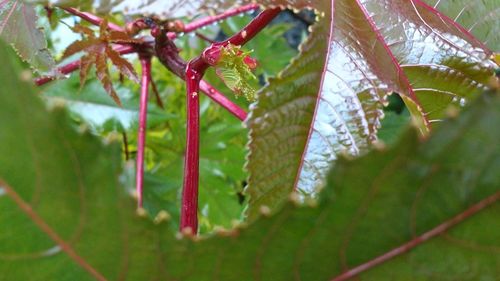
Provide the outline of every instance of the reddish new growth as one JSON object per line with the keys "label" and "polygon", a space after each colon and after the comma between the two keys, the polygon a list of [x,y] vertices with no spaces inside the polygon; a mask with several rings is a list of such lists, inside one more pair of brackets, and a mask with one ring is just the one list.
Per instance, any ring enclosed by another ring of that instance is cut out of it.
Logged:
{"label": "reddish new growth", "polygon": [[[242,46],[253,38],[275,18],[280,12],[279,8],[264,11],[256,17],[242,30],[223,42],[213,42],[207,39],[212,44],[199,55],[188,63],[180,58],[178,49],[173,41],[180,33],[193,32],[202,27],[238,14],[258,9],[258,5],[250,4],[236,9],[232,9],[218,15],[208,17],[185,24],[179,21],[161,22],[148,18],[136,20],[127,24],[123,27],[106,21],[92,14],[80,11],[73,8],[64,8],[65,11],[94,25],[100,26],[100,35],[96,37],[91,29],[80,26],[75,27],[89,39],[72,43],[72,50],[66,51],[67,55],[81,51],[88,52],[82,59],[72,62],[59,68],[59,73],[68,74],[80,68],[83,82],[89,69],[90,60],[97,62],[97,75],[109,93],[116,99],[104,61],[107,57],[124,72],[132,75],[129,65],[121,56],[125,54],[137,53],[140,59],[142,72],[140,81],[141,85],[136,180],[136,190],[138,198],[138,209],[143,210],[143,197],[144,151],[146,139],[147,109],[147,103],[150,85],[156,94],[156,87],[151,77],[151,59],[154,55],[169,70],[186,81],[187,89],[187,137],[180,228],[183,233],[196,234],[198,227],[198,205],[200,124],[199,107],[199,96],[200,90],[213,100],[242,121],[246,119],[246,112],[228,99],[212,86],[202,79],[205,72],[209,67],[217,65],[222,50],[228,46]],[[241,52],[236,54],[244,55],[243,62],[251,71],[257,67],[257,61]],[[154,39],[154,43],[147,37],[137,37],[143,29],[150,29]],[[40,77],[34,82],[40,86],[52,81],[55,77]],[[157,94],[157,103],[163,107],[160,97]]]}

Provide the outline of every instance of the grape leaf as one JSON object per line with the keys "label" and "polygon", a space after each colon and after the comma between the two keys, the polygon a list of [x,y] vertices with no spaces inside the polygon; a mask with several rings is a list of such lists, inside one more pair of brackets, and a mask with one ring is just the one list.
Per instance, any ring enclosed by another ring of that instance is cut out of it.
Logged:
{"label": "grape leaf", "polygon": [[[134,216],[132,200],[117,184],[119,154],[117,145],[104,146],[88,133],[80,135],[70,128],[66,115],[59,110],[48,113],[30,88],[15,75],[4,48],[0,48],[0,57],[5,64],[0,70],[0,78],[4,86],[0,95],[0,117],[12,121],[0,123],[0,193],[0,272],[10,280],[199,280],[330,280],[348,269],[368,262],[365,278],[375,280],[397,276],[399,280],[441,278],[468,280],[494,280],[498,274],[498,224],[500,175],[496,168],[500,162],[500,131],[495,130],[500,120],[500,93],[485,95],[456,119],[446,122],[425,142],[419,141],[415,131],[407,133],[395,148],[385,151],[374,151],[355,161],[341,159],[329,176],[329,183],[316,207],[298,207],[296,203],[289,203],[274,216],[261,218],[255,224],[194,241],[189,239],[176,240],[164,224],[154,226]],[[385,257],[390,249],[417,240],[410,252],[397,252],[393,259],[372,268],[374,257]]]}
{"label": "grape leaf", "polygon": [[321,11],[322,18],[316,23],[308,40],[301,48],[302,52],[281,75],[269,81],[269,85],[261,91],[248,120],[250,131],[249,154],[247,168],[250,174],[247,192],[251,196],[248,214],[250,221],[256,217],[261,207],[277,208],[294,188],[312,197],[325,183],[324,176],[333,160],[341,153],[361,156],[377,138],[387,94],[393,90],[401,95],[422,135],[426,135],[442,118],[449,104],[464,104],[479,95],[487,86],[496,64],[489,60],[492,53],[487,47],[456,24],[420,0],[299,1],[259,1],[265,5],[283,5],[299,9],[311,7]]}
{"label": "grape leaf", "polygon": [[[130,264],[139,267],[155,264],[155,258],[151,251],[148,237],[153,238],[159,233],[146,230],[146,221],[135,216],[133,200],[118,183],[120,171],[120,147],[116,142],[106,145],[88,132],[81,134],[72,129],[66,113],[58,106],[51,112],[47,112],[44,105],[30,85],[22,81],[4,45],[0,43],[0,59],[3,65],[0,69],[0,79],[2,86],[0,90],[0,118],[9,122],[0,121],[0,229],[0,280],[104,280],[103,275],[112,280],[127,278],[131,280],[146,280],[151,273],[138,270],[126,270]],[[103,254],[94,256],[100,250]],[[142,238],[135,240],[135,235]]]}
{"label": "grape leaf", "polygon": [[23,60],[27,62],[42,75],[56,75],[55,70],[55,63],[47,48],[47,43],[44,34],[37,26],[37,16],[34,8],[30,5],[18,0],[4,0],[0,2],[0,38],[12,46]]}

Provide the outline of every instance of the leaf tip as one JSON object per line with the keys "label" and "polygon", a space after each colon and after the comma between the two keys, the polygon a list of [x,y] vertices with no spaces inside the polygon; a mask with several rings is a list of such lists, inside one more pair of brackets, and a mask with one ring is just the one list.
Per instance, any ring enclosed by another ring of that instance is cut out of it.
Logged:
{"label": "leaf tip", "polygon": [[157,224],[157,225],[163,223],[161,222],[166,222],[170,220],[171,218],[171,214],[164,210],[161,210],[156,216],[154,219],[154,223]]}
{"label": "leaf tip", "polygon": [[269,206],[263,205],[261,205],[259,210],[261,215],[265,217],[270,217],[271,215],[271,210]]}
{"label": "leaf tip", "polygon": [[295,206],[300,206],[302,202],[301,199],[301,198],[297,191],[296,193],[295,191],[291,193],[290,194],[288,198],[290,203],[291,203]]}
{"label": "leaf tip", "polygon": [[239,230],[235,228],[236,229],[231,229],[229,230],[222,227],[215,227],[214,230],[215,234],[220,237],[237,237],[239,234]]}
{"label": "leaf tip", "polygon": [[122,141],[122,135],[116,132],[110,132],[104,139],[104,144],[109,145],[111,145],[117,143],[121,143]]}
{"label": "leaf tip", "polygon": [[459,108],[458,108],[455,106],[451,105],[447,107],[445,113],[447,117],[452,119],[457,118],[460,112]]}
{"label": "leaf tip", "polygon": [[146,217],[147,215],[147,213],[145,209],[140,207],[141,208],[137,208],[136,211],[136,215],[140,217]]}
{"label": "leaf tip", "polygon": [[382,152],[387,150],[387,145],[381,140],[377,140],[373,142],[372,143],[372,147],[376,150]]}

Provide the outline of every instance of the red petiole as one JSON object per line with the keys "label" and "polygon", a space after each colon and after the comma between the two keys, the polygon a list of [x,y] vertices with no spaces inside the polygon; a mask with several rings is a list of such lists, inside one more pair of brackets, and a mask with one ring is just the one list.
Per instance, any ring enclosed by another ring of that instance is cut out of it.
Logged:
{"label": "red petiole", "polygon": [[201,80],[207,68],[209,68],[215,60],[210,56],[220,51],[220,48],[229,44],[233,44],[239,46],[243,45],[253,38],[275,18],[281,12],[279,7],[274,9],[266,10],[261,13],[239,32],[227,40],[223,42],[213,44],[204,51],[201,56],[190,61],[186,69],[185,76],[187,88],[187,142],[184,171],[184,181],[182,197],[181,222],[180,226],[181,232],[188,234],[191,233],[197,233],[198,225],[198,220],[197,216],[198,208],[199,166],[199,99],[198,94]]}
{"label": "red petiole", "polygon": [[[103,19],[92,14],[87,12],[82,12],[77,9],[73,8],[62,8],[66,11],[71,14],[81,18],[82,19],[92,24],[99,26],[103,20]],[[112,23],[108,23],[108,29],[112,31],[115,31],[124,32],[123,28],[117,25]]]}
{"label": "red petiole", "polygon": [[146,140],[147,112],[148,99],[149,87],[151,83],[151,56],[148,54],[140,54],[140,61],[142,70],[141,83],[140,105],[139,114],[138,142],[138,147],[136,161],[136,193],[138,197],[138,207],[140,210],[143,206],[143,187],[144,165],[145,144]]}

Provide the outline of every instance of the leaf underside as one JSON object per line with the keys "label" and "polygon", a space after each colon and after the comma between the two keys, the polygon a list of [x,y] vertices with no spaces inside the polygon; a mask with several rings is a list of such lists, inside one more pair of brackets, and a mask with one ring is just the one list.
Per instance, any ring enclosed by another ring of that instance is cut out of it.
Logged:
{"label": "leaf underside", "polygon": [[[36,276],[37,280],[95,280],[97,275],[108,280],[329,280],[345,270],[363,264],[444,224],[457,215],[461,215],[451,228],[391,260],[362,274],[363,279],[372,280],[395,278],[399,280],[426,279],[494,280],[498,274],[500,230],[496,221],[500,211],[498,203],[500,178],[496,168],[500,163],[500,131],[495,129],[500,121],[500,93],[484,95],[457,118],[444,123],[425,143],[421,143],[414,131],[407,133],[395,147],[387,151],[374,151],[355,161],[340,159],[336,167],[328,176],[328,183],[316,207],[301,207],[289,202],[273,216],[259,219],[255,224],[195,241],[175,238],[165,225],[155,226],[135,216],[133,201],[117,183],[119,156],[118,145],[105,146],[89,134],[78,134],[71,127],[67,115],[59,110],[47,113],[33,91],[17,77],[4,48],[0,48],[0,57],[6,64],[0,71],[3,88],[0,96],[0,118],[10,118],[11,122],[0,122],[0,269],[2,280],[29,280]],[[482,206],[478,213],[467,219],[462,218],[471,206]],[[64,244],[54,242],[54,234],[60,237]]]}

